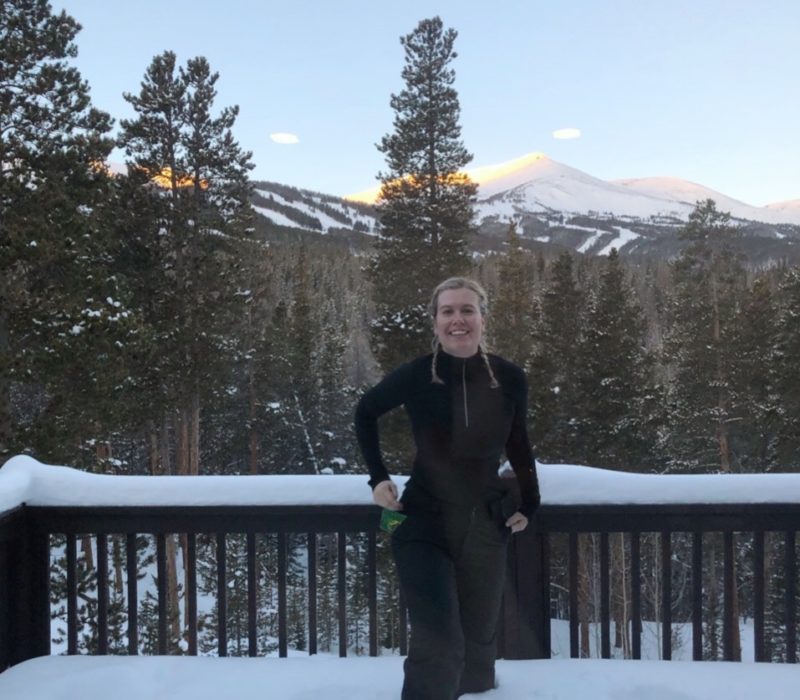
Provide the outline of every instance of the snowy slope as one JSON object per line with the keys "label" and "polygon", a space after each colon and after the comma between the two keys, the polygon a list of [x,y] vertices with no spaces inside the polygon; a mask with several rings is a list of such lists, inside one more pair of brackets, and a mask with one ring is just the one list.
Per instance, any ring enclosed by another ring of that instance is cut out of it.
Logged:
{"label": "snowy slope", "polygon": [[[789,207],[783,209],[777,208],[781,205],[770,205],[766,207],[755,207],[699,184],[673,177],[653,177],[647,178],[616,180],[615,183],[640,194],[685,203],[692,207],[697,201],[711,199],[716,202],[718,210],[729,212],[733,217],[769,223],[800,223],[800,201],[794,202],[794,211]],[[793,203],[782,203],[787,206]]]}
{"label": "snowy slope", "polygon": [[686,220],[698,200],[715,199],[720,211],[729,211],[733,217],[769,223],[800,223],[800,200],[769,207],[754,207],[703,186],[676,178],[667,177],[605,181],[566,165],[557,162],[540,153],[535,153],[501,165],[478,169],[468,172],[479,185],[479,222],[489,217],[503,218],[511,213],[519,215],[549,211],[555,213],[612,215],[623,218],[644,219],[670,217]]}
{"label": "snowy slope", "polygon": [[285,227],[316,231],[324,235],[334,230],[354,229],[373,236],[376,228],[376,219],[369,211],[358,207],[338,198],[309,191],[271,183],[256,183],[253,207],[256,212],[273,223]]}
{"label": "snowy slope", "polygon": [[765,209],[779,212],[789,218],[795,223],[800,222],[800,199],[768,204]]}

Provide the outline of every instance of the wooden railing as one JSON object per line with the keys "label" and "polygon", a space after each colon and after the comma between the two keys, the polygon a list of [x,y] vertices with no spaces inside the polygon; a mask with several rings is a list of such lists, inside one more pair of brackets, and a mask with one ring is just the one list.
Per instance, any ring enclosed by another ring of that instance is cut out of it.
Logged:
{"label": "wooden railing", "polygon": [[[109,536],[124,535],[126,545],[128,654],[139,654],[136,546],[136,534],[151,533],[156,541],[158,621],[158,653],[168,653],[165,536],[176,533],[186,536],[187,653],[198,654],[196,537],[200,535],[216,538],[217,562],[218,654],[227,654],[226,601],[226,538],[232,533],[246,534],[248,654],[257,655],[256,537],[266,532],[278,536],[278,653],[288,655],[286,584],[286,537],[291,533],[307,533],[308,653],[317,653],[316,546],[319,533],[336,533],[338,544],[337,582],[338,594],[339,655],[347,655],[346,534],[367,533],[369,654],[378,655],[378,609],[376,552],[378,511],[374,506],[315,505],[285,506],[32,507],[23,505],[0,515],[0,669],[51,652],[51,537],[65,537],[66,568],[67,653],[78,653],[78,586],[76,575],[78,537],[90,534],[96,539],[97,654],[108,653]],[[795,534],[800,527],[800,503],[718,505],[543,505],[529,529],[512,538],[500,632],[500,655],[505,658],[548,658],[551,653],[551,615],[554,576],[565,577],[568,596],[570,656],[581,656],[579,623],[580,538],[583,533],[597,533],[597,564],[590,569],[599,589],[599,603],[590,617],[601,627],[600,657],[612,657],[610,596],[614,572],[608,537],[621,532],[626,572],[632,658],[642,658],[642,537],[655,538],[660,551],[646,574],[658,576],[662,658],[672,658],[673,585],[677,538],[692,560],[680,563],[687,569],[691,596],[691,622],[693,659],[703,659],[704,536],[722,541],[723,595],[723,658],[736,659],[734,626],[738,624],[736,569],[743,561],[735,539],[745,537],[750,544],[747,565],[752,574],[753,657],[758,661],[771,660],[765,649],[765,533],[779,533],[783,546],[782,572],[785,582],[782,631],[786,662],[796,662],[797,563]],[[400,653],[406,650],[405,621],[402,617]],[[558,571],[553,557],[558,547]]]}
{"label": "wooden railing", "polygon": [[[642,657],[642,578],[641,541],[645,533],[655,534],[658,543],[659,599],[662,658],[672,659],[674,540],[679,536],[691,539],[688,583],[691,590],[692,659],[704,659],[703,632],[703,607],[706,594],[703,583],[704,537],[716,536],[722,538],[723,597],[722,625],[723,629],[722,656],[723,660],[737,660],[739,651],[734,647],[735,626],[739,624],[735,537],[751,539],[751,559],[745,563],[739,555],[739,565],[747,565],[752,574],[753,657],[755,661],[771,661],[766,651],[765,620],[765,600],[767,585],[765,574],[765,536],[771,532],[783,541],[782,570],[785,587],[783,591],[782,638],[787,663],[795,663],[797,659],[797,560],[796,535],[800,525],[800,503],[760,503],[756,504],[727,504],[560,506],[542,507],[538,520],[542,547],[539,565],[545,590],[549,589],[548,543],[554,533],[568,533],[570,657],[579,657],[578,622],[578,578],[579,556],[578,537],[580,533],[599,533],[599,565],[601,658],[611,657],[609,600],[610,586],[609,534],[624,533],[630,576],[632,659]],[[546,648],[550,647],[549,624],[540,626]]]}

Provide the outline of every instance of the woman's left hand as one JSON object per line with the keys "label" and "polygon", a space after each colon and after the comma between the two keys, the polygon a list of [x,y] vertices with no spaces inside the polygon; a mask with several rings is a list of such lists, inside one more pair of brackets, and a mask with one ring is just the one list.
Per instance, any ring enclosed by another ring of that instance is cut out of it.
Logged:
{"label": "woman's left hand", "polygon": [[520,532],[526,528],[528,524],[528,518],[520,512],[517,511],[505,521],[505,525],[511,528],[512,533]]}

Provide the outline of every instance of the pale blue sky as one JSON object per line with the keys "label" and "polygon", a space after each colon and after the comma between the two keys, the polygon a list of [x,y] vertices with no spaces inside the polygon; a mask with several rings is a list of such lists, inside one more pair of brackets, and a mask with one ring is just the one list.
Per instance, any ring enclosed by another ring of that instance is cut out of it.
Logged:
{"label": "pale blue sky", "polygon": [[[391,129],[390,93],[402,88],[403,51],[398,38],[413,30],[419,20],[437,14],[459,33],[455,67],[462,111],[463,138],[477,166],[496,164],[535,151],[602,179],[672,176],[694,181],[754,205],[800,198],[800,0],[535,0],[474,2],[465,0],[387,2],[358,0],[174,1],[53,0],[54,9],[65,9],[82,24],[77,64],[91,87],[95,104],[118,118],[132,116],[121,92],[136,92],[151,57],[170,48],[181,62],[202,54],[220,74],[218,107],[238,103],[241,111],[234,133],[244,148],[253,151],[254,177],[339,195],[370,188],[385,162],[374,144]],[[293,132],[301,139],[297,145],[277,145],[268,138],[272,132]],[[553,129],[576,126],[583,135],[577,140],[554,140]]]}

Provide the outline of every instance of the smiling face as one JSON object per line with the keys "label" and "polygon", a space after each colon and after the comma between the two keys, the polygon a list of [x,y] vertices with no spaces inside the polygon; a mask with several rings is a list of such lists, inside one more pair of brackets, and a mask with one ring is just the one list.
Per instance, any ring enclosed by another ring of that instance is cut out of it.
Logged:
{"label": "smiling face", "polygon": [[447,289],[439,293],[436,314],[434,318],[434,331],[438,340],[445,352],[456,357],[469,357],[477,353],[484,332],[485,320],[480,310],[480,301],[478,295],[472,290],[465,288]]}

